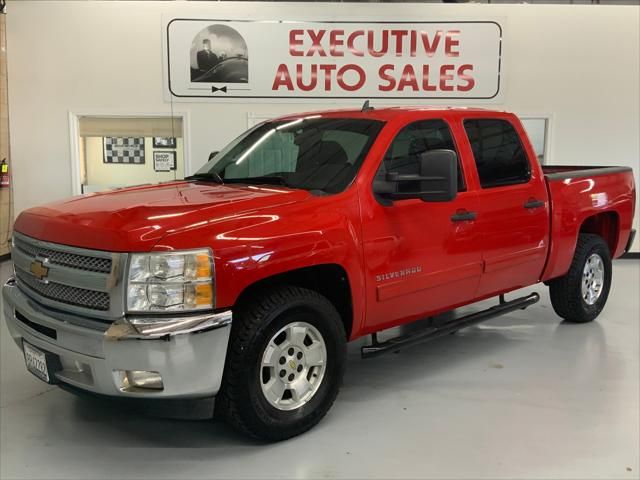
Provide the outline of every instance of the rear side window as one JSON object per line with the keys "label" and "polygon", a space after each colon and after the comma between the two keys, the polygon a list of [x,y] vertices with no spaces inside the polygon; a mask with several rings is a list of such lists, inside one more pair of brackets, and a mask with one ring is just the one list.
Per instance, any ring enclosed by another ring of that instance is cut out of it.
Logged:
{"label": "rear side window", "polygon": [[[376,175],[380,179],[384,179],[387,172],[396,172],[404,174],[420,174],[421,154],[430,150],[439,149],[445,149],[457,152],[451,133],[447,124],[441,120],[423,120],[408,125],[399,132],[390,146]],[[458,191],[466,191],[463,173],[460,166],[460,161],[458,157]],[[412,188],[419,190],[419,185]],[[412,186],[408,183],[407,188]]]}
{"label": "rear side window", "polygon": [[471,145],[482,188],[489,188],[528,182],[531,175],[530,165],[519,137],[513,126],[507,121],[495,119],[476,119],[464,121],[464,126]]}

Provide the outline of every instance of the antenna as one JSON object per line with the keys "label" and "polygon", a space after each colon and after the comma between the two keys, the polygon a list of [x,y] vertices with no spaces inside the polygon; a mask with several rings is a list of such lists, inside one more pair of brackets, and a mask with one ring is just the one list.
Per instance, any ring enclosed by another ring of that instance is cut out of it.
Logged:
{"label": "antenna", "polygon": [[371,107],[370,104],[369,100],[366,100],[363,105],[361,111],[364,112],[372,110],[374,110],[374,107]]}

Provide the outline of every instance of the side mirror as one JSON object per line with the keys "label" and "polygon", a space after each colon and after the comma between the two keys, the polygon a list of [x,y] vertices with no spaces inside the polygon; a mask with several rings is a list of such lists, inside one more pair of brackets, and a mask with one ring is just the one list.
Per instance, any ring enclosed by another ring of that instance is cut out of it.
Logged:
{"label": "side mirror", "polygon": [[373,187],[374,193],[380,198],[387,201],[414,198],[419,198],[426,202],[444,202],[454,200],[457,194],[457,184],[458,164],[456,152],[450,150],[438,149],[425,152],[420,157],[420,174],[402,174],[398,172],[388,172],[384,180],[375,180]]}
{"label": "side mirror", "polygon": [[209,154],[208,161],[210,161],[220,152],[218,151],[213,151]]}

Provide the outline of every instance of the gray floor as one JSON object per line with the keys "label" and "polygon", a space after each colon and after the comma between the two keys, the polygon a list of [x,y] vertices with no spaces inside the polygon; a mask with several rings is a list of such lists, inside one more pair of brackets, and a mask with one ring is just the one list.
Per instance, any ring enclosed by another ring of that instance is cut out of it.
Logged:
{"label": "gray floor", "polygon": [[[400,353],[364,361],[358,357],[359,341],[352,345],[345,384],[333,409],[321,424],[303,436],[278,444],[266,445],[248,441],[220,423],[175,421],[139,417],[111,406],[80,399],[40,382],[26,372],[20,352],[12,343],[3,321],[1,331],[0,426],[0,477],[5,478],[367,478],[639,478],[639,410],[639,304],[640,262],[633,260],[615,261],[614,284],[608,305],[598,322],[586,325],[561,324],[552,311],[545,287],[537,286],[544,299],[538,305]],[[9,275],[9,264],[0,267],[2,281]]]}

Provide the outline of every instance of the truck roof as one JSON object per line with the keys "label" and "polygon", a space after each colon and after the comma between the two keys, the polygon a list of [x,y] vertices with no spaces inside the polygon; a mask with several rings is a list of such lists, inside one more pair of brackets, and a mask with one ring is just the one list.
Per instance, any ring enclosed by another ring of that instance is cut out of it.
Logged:
{"label": "truck roof", "polygon": [[503,114],[507,112],[473,107],[428,106],[396,106],[390,107],[373,108],[363,111],[360,109],[341,109],[310,111],[301,113],[283,115],[275,119],[279,120],[296,119],[302,117],[318,115],[335,117],[356,118],[365,118],[386,121],[392,120],[397,117],[417,112],[423,112],[427,111],[431,113],[435,116],[439,114],[458,114],[463,115],[472,112],[481,112],[493,114]]}

